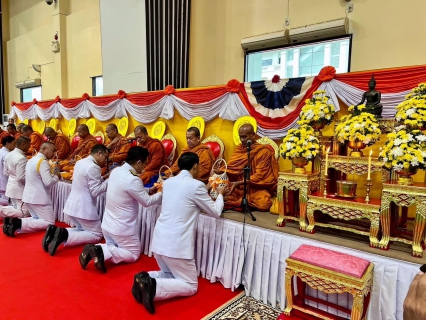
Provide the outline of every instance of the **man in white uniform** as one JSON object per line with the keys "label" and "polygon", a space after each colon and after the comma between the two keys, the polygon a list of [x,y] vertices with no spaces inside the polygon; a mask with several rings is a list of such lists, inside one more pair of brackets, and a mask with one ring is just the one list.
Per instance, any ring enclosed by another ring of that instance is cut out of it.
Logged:
{"label": "man in white uniform", "polygon": [[53,256],[61,243],[67,246],[71,246],[83,244],[97,243],[102,239],[101,220],[96,206],[98,196],[106,192],[108,181],[102,178],[101,167],[105,166],[108,155],[108,149],[103,145],[98,144],[93,147],[89,156],[77,162],[74,168],[73,178],[71,192],[66,202],[63,212],[69,216],[72,223],[75,227],[66,229],[51,225],[47,228],[42,245],[44,250]]}
{"label": "man in white uniform", "polygon": [[49,161],[54,156],[56,149],[55,145],[50,142],[45,142],[41,145],[39,153],[29,160],[26,166],[25,173],[25,185],[22,198],[22,201],[26,203],[31,217],[21,219],[17,218],[13,218],[9,219],[9,223],[4,225],[3,229],[4,233],[13,238],[16,230],[20,233],[29,233],[44,230],[51,224],[55,224],[55,218],[52,206],[50,187],[58,182],[61,176],[59,170],[52,176]]}
{"label": "man in white uniform", "polygon": [[[135,262],[140,257],[140,241],[138,231],[137,220],[139,212],[139,204],[146,207],[161,203],[162,196],[161,192],[151,196],[148,193],[144,188],[141,180],[138,175],[144,170],[149,153],[145,148],[137,146],[130,148],[125,163],[111,172],[106,197],[106,206],[102,223],[102,232],[106,242],[105,244],[91,245],[89,244],[84,247],[79,259],[81,267],[85,269],[90,260],[93,258],[95,267],[102,272],[107,272],[104,261],[109,260],[116,264],[123,262]],[[154,192],[155,188],[151,188],[149,193]]]}
{"label": "man in white uniform", "polygon": [[[5,196],[5,193],[8,180],[8,176],[5,176],[3,172],[5,158],[9,153],[9,152],[14,150],[16,143],[16,141],[14,137],[10,136],[7,136],[2,139],[1,143],[3,146],[0,150],[0,205],[3,206],[8,206],[9,202],[9,198]],[[0,210],[0,217],[4,217],[3,216]]]}
{"label": "man in white uniform", "polygon": [[[12,206],[3,207],[1,212],[4,217],[22,217],[28,214],[27,207],[22,201],[22,196],[25,184],[25,170],[27,162],[28,161],[25,155],[30,146],[30,139],[26,137],[19,137],[17,140],[15,149],[6,155],[4,162],[3,174],[8,177],[8,182],[6,187],[5,196],[10,198]],[[6,231],[5,227],[9,222],[9,218],[4,218],[3,233]]]}
{"label": "man in white uniform", "polygon": [[217,190],[219,195],[214,203],[211,199],[203,182],[196,180],[199,173],[199,157],[194,152],[186,152],[178,159],[178,165],[181,171],[178,176],[169,179],[164,182],[162,208],[161,213],[155,226],[151,247],[161,271],[142,272],[135,275],[132,293],[136,300],[144,305],[151,314],[155,314],[154,300],[169,299],[178,296],[189,296],[195,294],[198,288],[198,280],[194,256],[196,224],[201,210],[214,217],[220,217],[224,204],[223,196],[225,188],[220,186]]}

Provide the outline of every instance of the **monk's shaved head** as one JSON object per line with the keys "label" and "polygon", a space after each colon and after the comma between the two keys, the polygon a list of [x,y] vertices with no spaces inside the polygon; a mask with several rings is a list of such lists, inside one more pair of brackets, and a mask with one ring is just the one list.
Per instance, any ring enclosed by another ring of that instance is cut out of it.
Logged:
{"label": "monk's shaved head", "polygon": [[106,128],[108,131],[108,129],[110,130],[114,130],[118,132],[118,130],[117,126],[113,123],[109,124],[108,124]]}
{"label": "monk's shaved head", "polygon": [[196,127],[191,127],[187,129],[187,132],[193,132],[195,136],[195,137],[200,138],[201,135],[199,129]]}
{"label": "monk's shaved head", "polygon": [[82,124],[78,126],[77,131],[79,136],[83,139],[89,136],[90,134],[88,126],[86,124]]}
{"label": "monk's shaved head", "polygon": [[135,127],[134,132],[137,133],[135,132],[140,132],[144,134],[148,134],[148,132],[145,126],[141,125],[137,125],[139,126]]}
{"label": "monk's shaved head", "polygon": [[242,146],[245,147],[247,146],[247,141],[249,141],[250,140],[253,144],[255,141],[255,134],[253,126],[250,124],[243,124],[239,129],[239,137],[241,141]]}
{"label": "monk's shaved head", "polygon": [[49,127],[47,127],[44,132],[44,134],[48,139],[52,141],[53,140],[54,140],[57,134],[57,133],[53,128]]}
{"label": "monk's shaved head", "polygon": [[56,132],[53,128],[49,127],[47,127],[44,132],[45,135],[51,133]]}
{"label": "monk's shaved head", "polygon": [[23,135],[27,137],[29,137],[33,131],[32,127],[28,125],[24,125],[21,130],[22,134]]}

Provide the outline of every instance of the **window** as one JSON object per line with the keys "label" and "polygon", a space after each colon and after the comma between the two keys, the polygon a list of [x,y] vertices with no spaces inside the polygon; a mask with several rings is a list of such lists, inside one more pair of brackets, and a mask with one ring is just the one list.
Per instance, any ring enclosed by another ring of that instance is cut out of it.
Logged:
{"label": "window", "polygon": [[42,88],[41,86],[37,86],[35,87],[25,88],[21,89],[21,102],[31,102],[34,98],[38,101],[41,101],[42,99]]}
{"label": "window", "polygon": [[245,81],[271,80],[273,76],[277,74],[282,78],[288,78],[314,76],[318,74],[323,67],[330,65],[334,67],[337,73],[344,73],[349,71],[350,52],[349,52],[351,37],[347,37],[300,45],[250,53],[246,54]]}
{"label": "window", "polygon": [[92,95],[95,96],[102,96],[103,94],[103,77],[101,76],[95,76],[97,77],[92,77]]}

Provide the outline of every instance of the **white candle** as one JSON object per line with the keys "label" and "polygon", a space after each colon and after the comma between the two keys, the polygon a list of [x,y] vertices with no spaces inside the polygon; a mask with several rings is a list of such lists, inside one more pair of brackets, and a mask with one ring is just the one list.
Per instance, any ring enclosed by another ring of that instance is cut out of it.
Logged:
{"label": "white candle", "polygon": [[330,148],[329,146],[326,151],[325,166],[325,170],[324,174],[327,175],[328,175],[328,155]]}
{"label": "white candle", "polygon": [[370,180],[371,176],[371,162],[372,150],[370,150],[370,153],[368,159],[368,173],[367,180]]}

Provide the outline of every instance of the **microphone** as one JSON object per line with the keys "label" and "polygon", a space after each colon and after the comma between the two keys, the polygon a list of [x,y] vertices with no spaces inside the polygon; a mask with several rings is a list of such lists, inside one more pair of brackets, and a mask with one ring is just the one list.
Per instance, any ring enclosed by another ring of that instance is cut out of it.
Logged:
{"label": "microphone", "polygon": [[246,147],[249,148],[251,147],[252,143],[252,141],[251,140],[247,140],[246,143]]}
{"label": "microphone", "polygon": [[126,140],[128,141],[126,142],[130,142],[130,143],[138,140],[136,139],[138,138],[131,138]]}

